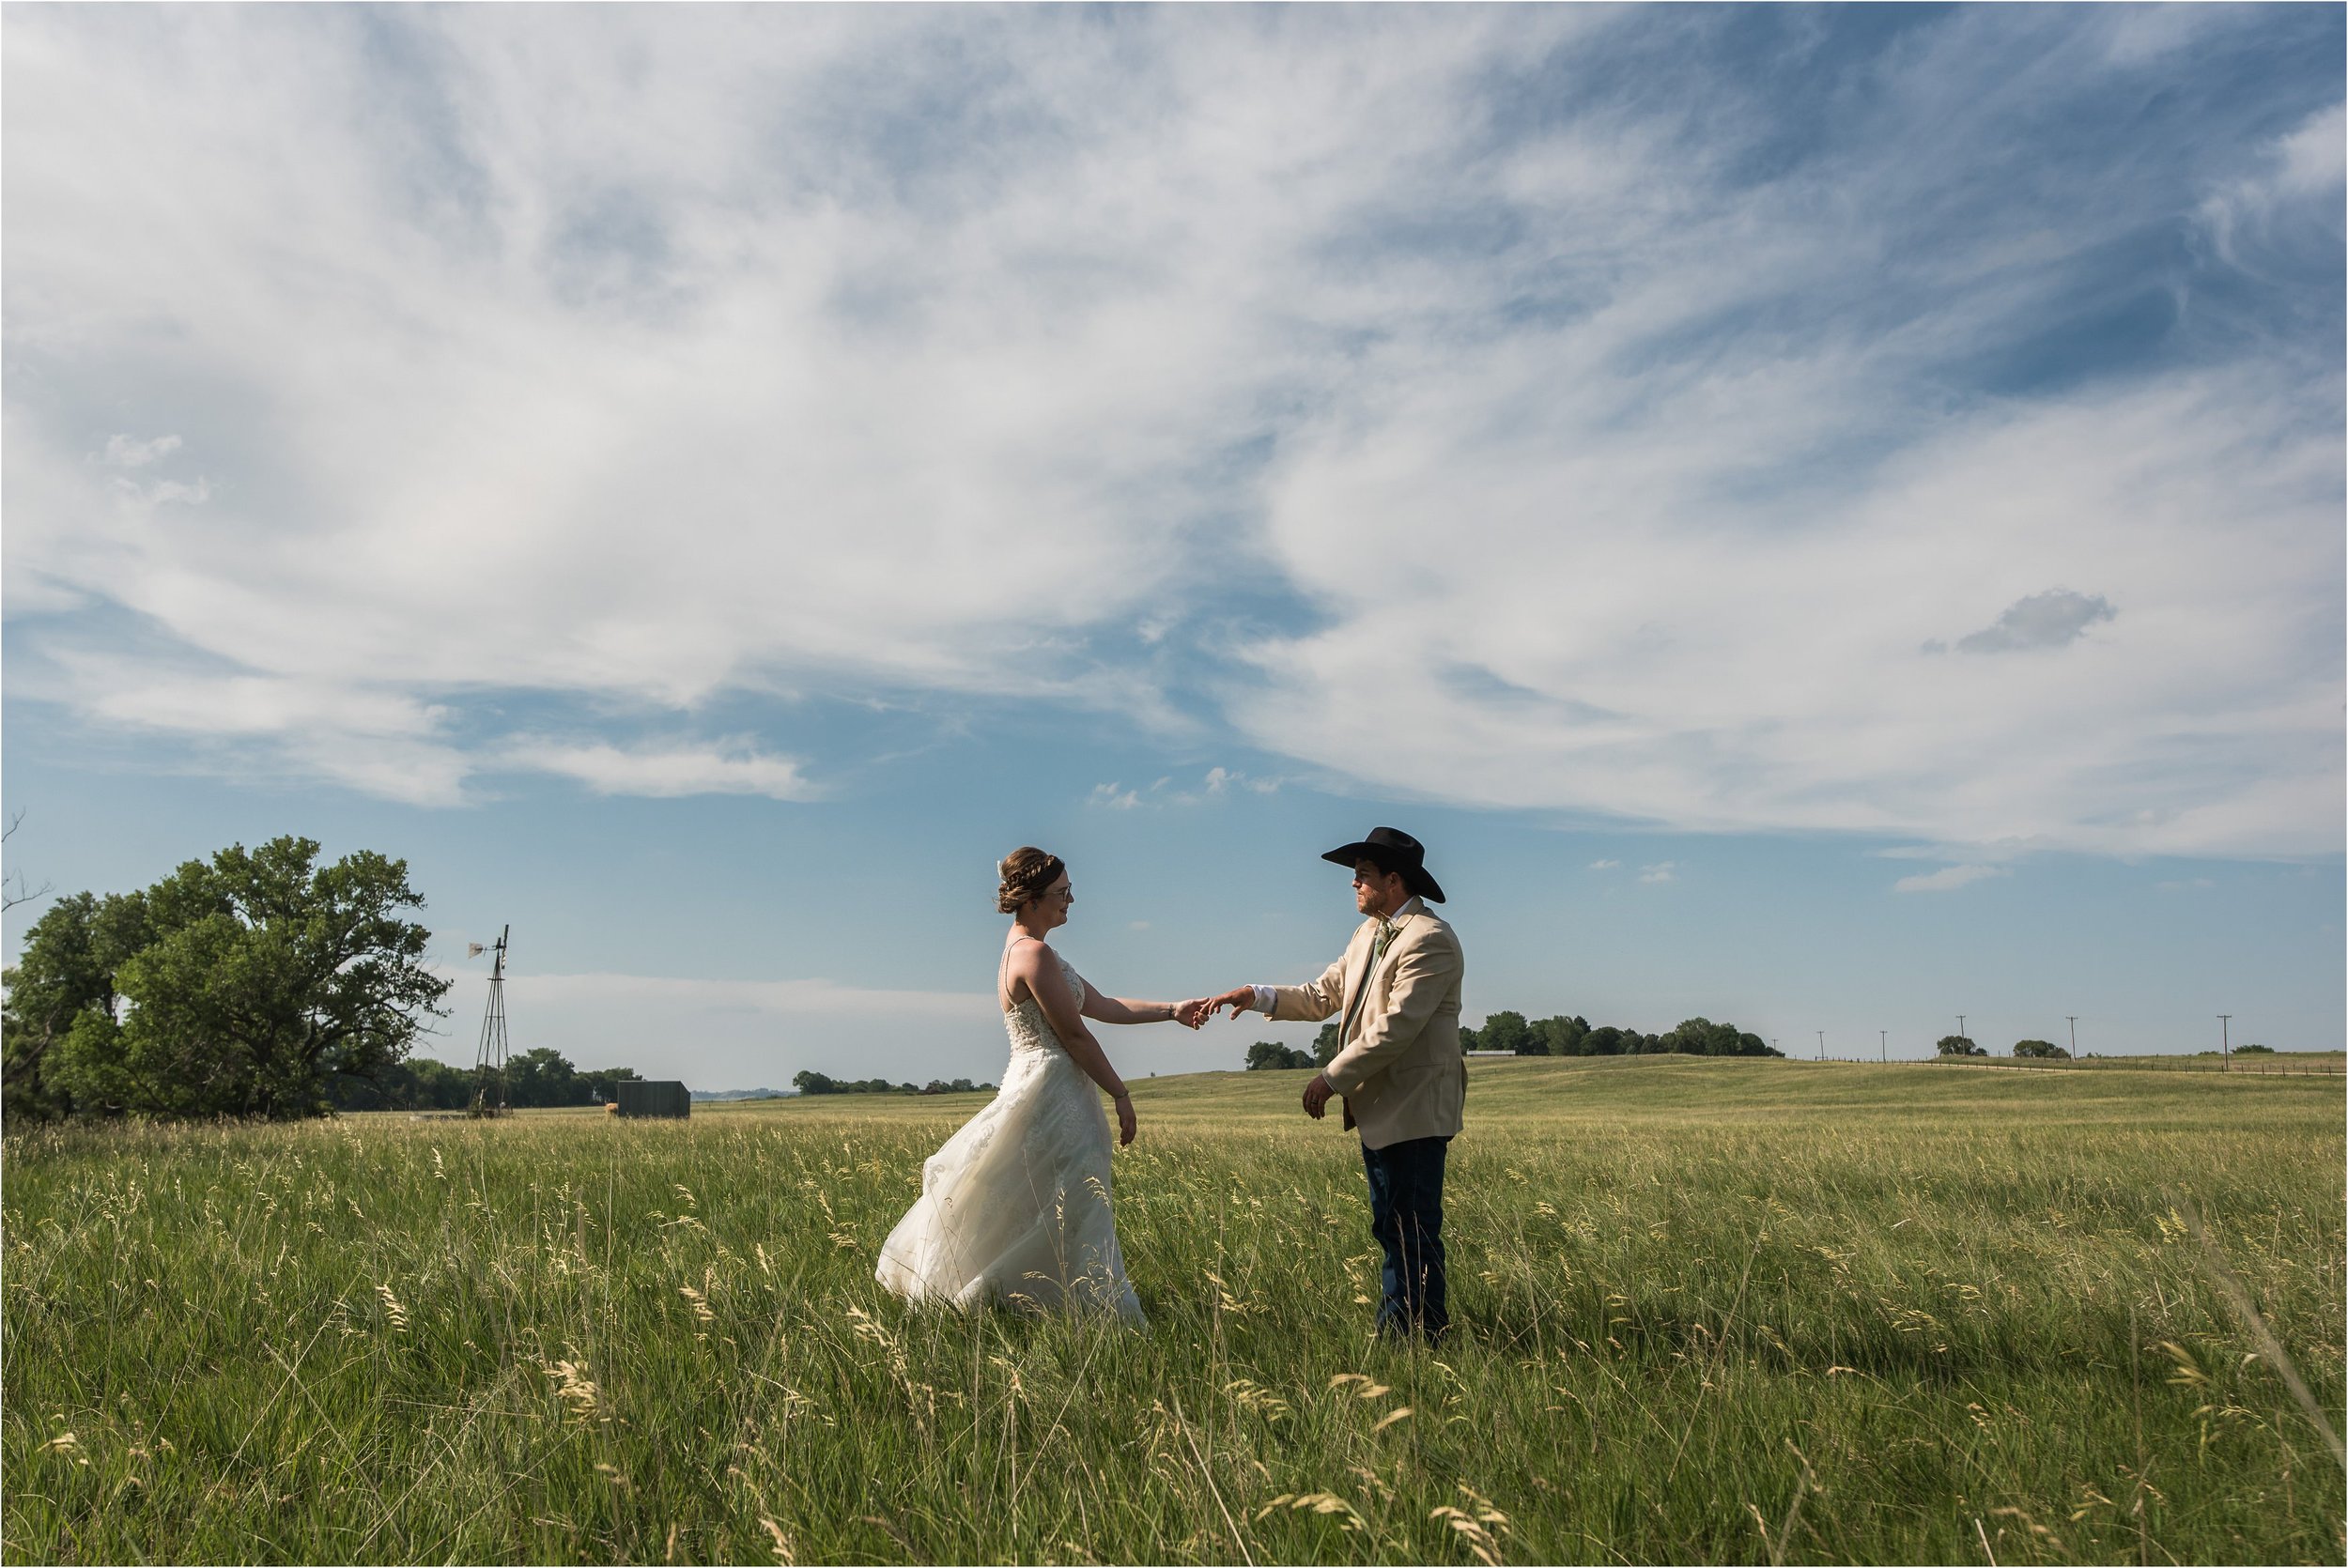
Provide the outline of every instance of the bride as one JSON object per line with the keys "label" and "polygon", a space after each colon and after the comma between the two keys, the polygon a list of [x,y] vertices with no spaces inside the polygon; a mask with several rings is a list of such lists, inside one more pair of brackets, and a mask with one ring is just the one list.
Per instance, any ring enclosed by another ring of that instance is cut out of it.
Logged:
{"label": "bride", "polygon": [[1143,1317],[1123,1267],[1111,1211],[1109,1130],[1098,1095],[1107,1093],[1117,1113],[1120,1146],[1133,1142],[1137,1123],[1125,1084],[1084,1021],[1120,1024],[1177,1021],[1196,1030],[1208,1015],[1204,999],[1174,1004],[1103,996],[1043,940],[1067,920],[1074,895],[1063,861],[1041,849],[1023,846],[999,864],[998,909],[1014,916],[996,979],[1012,1052],[998,1095],[923,1164],[922,1193],[881,1248],[877,1278],[911,1301],[942,1300],[963,1308],[1001,1298],[1046,1311],[1074,1305],[1104,1308],[1135,1324]]}

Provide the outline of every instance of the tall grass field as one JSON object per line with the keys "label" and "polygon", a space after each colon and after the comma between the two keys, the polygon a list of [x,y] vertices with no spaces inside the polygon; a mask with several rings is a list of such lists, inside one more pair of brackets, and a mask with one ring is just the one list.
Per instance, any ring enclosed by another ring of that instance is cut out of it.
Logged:
{"label": "tall grass field", "polygon": [[670,1125],[554,1112],[489,1123],[378,1116],[292,1127],[66,1129],[7,1138],[0,1545],[9,1561],[1539,1561],[2339,1562],[2344,1554],[2342,1470],[2321,1423],[2341,1425],[2344,1259],[2341,1080],[2124,1072],[2035,1073],[1655,1057],[1476,1062],[1446,1199],[1456,1335],[1437,1352],[1371,1339],[1376,1263],[1356,1144],[1296,1110],[1304,1073],[1209,1074],[1135,1084],[1142,1137],[1115,1161],[1117,1217],[1150,1326],[908,1310],[873,1283],[874,1249],[917,1193],[920,1162],[981,1099],[813,1099],[710,1111]]}

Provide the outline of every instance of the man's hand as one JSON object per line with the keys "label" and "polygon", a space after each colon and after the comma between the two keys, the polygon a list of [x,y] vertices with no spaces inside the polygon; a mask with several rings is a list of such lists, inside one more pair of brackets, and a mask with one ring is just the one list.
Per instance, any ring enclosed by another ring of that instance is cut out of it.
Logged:
{"label": "man's hand", "polygon": [[1317,1074],[1304,1089],[1303,1107],[1306,1114],[1314,1119],[1323,1118],[1326,1103],[1336,1091],[1322,1074]]}
{"label": "man's hand", "polygon": [[1212,998],[1196,998],[1174,1005],[1174,1020],[1189,1029],[1197,1030],[1213,1014],[1214,1003]]}
{"label": "man's hand", "polygon": [[1209,1003],[1208,1017],[1228,1007],[1231,1009],[1234,1020],[1243,1012],[1254,1005],[1256,997],[1255,988],[1251,985],[1239,987],[1211,999]]}

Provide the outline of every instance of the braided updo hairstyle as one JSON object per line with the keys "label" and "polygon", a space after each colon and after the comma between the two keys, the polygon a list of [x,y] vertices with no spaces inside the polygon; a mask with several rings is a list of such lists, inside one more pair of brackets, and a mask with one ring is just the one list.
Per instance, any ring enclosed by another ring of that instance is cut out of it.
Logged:
{"label": "braided updo hairstyle", "polygon": [[1022,846],[998,864],[1000,881],[997,899],[999,912],[1015,915],[1022,906],[1037,899],[1067,870],[1061,858],[1033,846]]}

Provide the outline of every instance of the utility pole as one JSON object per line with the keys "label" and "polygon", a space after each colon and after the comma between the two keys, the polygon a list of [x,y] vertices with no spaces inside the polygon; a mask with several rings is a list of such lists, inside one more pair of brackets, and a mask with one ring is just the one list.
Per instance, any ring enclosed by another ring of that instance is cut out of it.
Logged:
{"label": "utility pole", "polygon": [[2078,1054],[2076,1033],[2077,1015],[2065,1015],[2070,1027],[2070,1044],[2073,1056],[2076,1058]]}
{"label": "utility pole", "polygon": [[1888,1031],[1879,1030],[1879,1057],[1883,1062],[1888,1064]]}
{"label": "utility pole", "polygon": [[1825,1058],[1824,1042],[1824,1031],[1820,1029],[1817,1033],[1819,1043],[1819,1058],[1822,1062]]}
{"label": "utility pole", "polygon": [[1970,1037],[1966,1033],[1966,1015],[1961,1013],[1957,1015],[1960,1026],[1958,1033],[1960,1038],[1970,1040]]}
{"label": "utility pole", "polygon": [[2221,1022],[2221,1071],[2230,1071],[2230,1015],[2217,1015]]}

